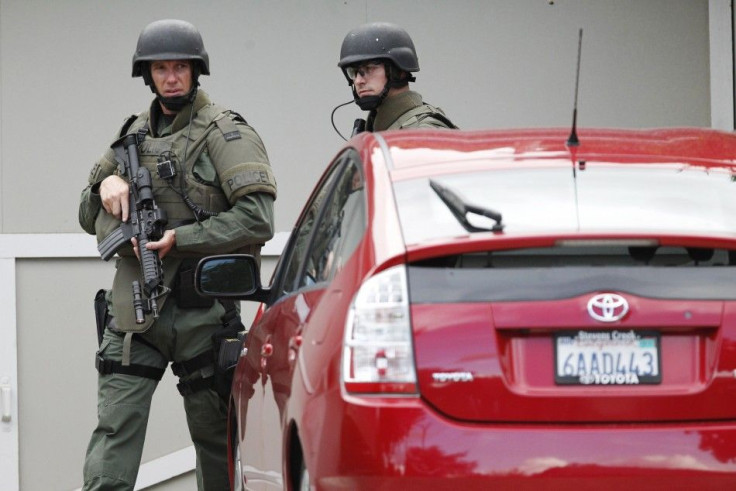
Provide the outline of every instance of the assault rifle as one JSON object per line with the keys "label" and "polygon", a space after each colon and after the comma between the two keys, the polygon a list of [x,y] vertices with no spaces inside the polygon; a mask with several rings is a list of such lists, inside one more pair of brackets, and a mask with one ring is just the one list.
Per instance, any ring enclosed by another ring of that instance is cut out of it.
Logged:
{"label": "assault rifle", "polygon": [[167,222],[165,211],[156,205],[153,195],[152,177],[149,170],[139,165],[137,134],[132,134],[121,137],[110,146],[114,150],[120,173],[129,179],[129,199],[130,211],[128,220],[98,244],[98,250],[103,260],[108,261],[120,248],[129,243],[134,236],[137,240],[143,280],[142,290],[139,281],[132,281],[133,301],[136,323],[141,324],[145,322],[145,314],[151,313],[154,317],[158,317],[157,299],[169,291],[163,284],[163,273],[158,251],[146,249],[146,243],[159,240],[162,236]]}

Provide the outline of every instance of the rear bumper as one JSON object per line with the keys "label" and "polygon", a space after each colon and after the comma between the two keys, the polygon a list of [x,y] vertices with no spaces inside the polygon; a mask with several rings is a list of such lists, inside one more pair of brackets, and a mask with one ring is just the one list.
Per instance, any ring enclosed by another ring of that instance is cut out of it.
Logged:
{"label": "rear bumper", "polygon": [[349,398],[344,399],[343,414],[325,413],[318,444],[305,435],[307,465],[314,484],[323,490],[364,489],[464,489],[571,489],[736,489],[736,423],[644,425],[500,425],[459,423],[442,417],[418,400]]}

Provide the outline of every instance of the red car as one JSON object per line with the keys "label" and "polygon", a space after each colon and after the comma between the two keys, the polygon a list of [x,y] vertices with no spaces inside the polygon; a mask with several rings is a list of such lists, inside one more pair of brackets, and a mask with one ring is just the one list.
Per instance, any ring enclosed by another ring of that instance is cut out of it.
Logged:
{"label": "red car", "polygon": [[400,490],[575,489],[736,489],[736,135],[706,129],[580,130],[578,144],[569,145],[567,129],[512,131],[408,130],[362,134],[350,140],[325,171],[297,222],[268,287],[262,287],[255,262],[248,256],[207,257],[199,266],[197,286],[204,294],[263,302],[235,369],[231,405],[234,489]]}

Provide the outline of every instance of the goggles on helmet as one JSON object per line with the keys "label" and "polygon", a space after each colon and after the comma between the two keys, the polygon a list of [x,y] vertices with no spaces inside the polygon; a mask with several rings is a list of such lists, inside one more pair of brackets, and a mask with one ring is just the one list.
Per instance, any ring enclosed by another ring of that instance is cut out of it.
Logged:
{"label": "goggles on helmet", "polygon": [[363,63],[359,65],[355,65],[349,66],[345,68],[345,72],[349,79],[353,81],[357,78],[358,74],[364,78],[370,77],[377,67],[384,65],[378,61],[368,61],[370,62]]}

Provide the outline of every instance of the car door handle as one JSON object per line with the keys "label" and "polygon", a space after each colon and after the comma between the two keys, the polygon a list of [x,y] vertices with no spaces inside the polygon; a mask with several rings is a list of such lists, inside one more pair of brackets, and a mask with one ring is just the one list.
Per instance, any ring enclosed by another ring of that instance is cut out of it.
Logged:
{"label": "car door handle", "polygon": [[290,348],[295,349],[296,349],[300,348],[303,342],[303,337],[300,335],[296,335],[290,339],[289,344]]}
{"label": "car door handle", "polygon": [[273,345],[269,342],[267,342],[262,345],[261,350],[261,356],[264,357],[270,357],[273,353]]}
{"label": "car door handle", "polygon": [[290,363],[295,362],[297,358],[299,350],[303,342],[303,339],[300,333],[290,338],[289,343],[289,350],[288,359]]}

